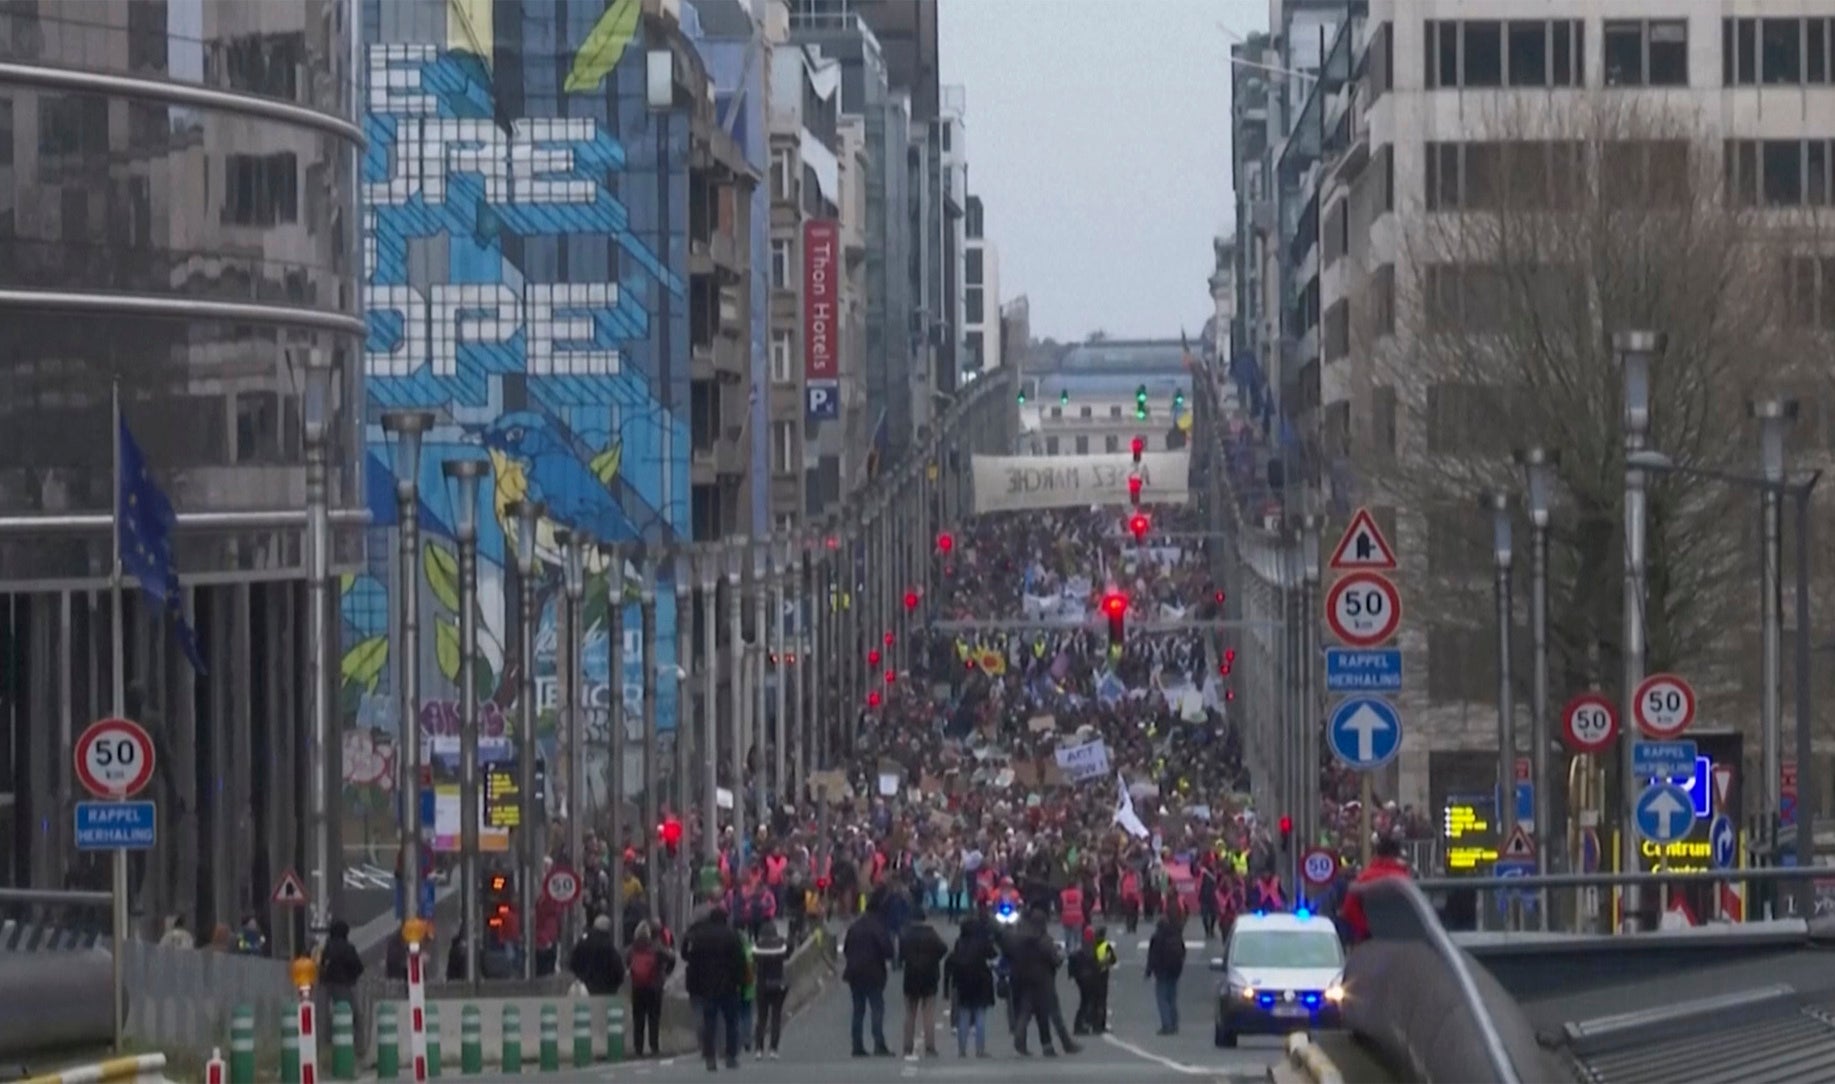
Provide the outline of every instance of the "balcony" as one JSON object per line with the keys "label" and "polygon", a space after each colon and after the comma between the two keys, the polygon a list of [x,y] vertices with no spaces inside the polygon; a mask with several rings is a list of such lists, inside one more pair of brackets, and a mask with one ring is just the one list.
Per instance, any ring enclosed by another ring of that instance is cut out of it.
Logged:
{"label": "balcony", "polygon": [[750,457],[745,438],[745,427],[741,425],[729,425],[723,429],[720,440],[715,445],[713,459],[714,472],[719,478],[742,479],[747,475]]}
{"label": "balcony", "polygon": [[740,246],[737,239],[731,232],[715,231],[709,243],[712,261],[718,269],[734,280],[744,271],[740,259]]}

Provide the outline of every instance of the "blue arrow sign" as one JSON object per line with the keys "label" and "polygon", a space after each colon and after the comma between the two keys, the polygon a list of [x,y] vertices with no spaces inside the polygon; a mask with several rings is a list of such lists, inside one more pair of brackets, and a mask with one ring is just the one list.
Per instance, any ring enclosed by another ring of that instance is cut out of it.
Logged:
{"label": "blue arrow sign", "polygon": [[1718,869],[1729,869],[1733,867],[1737,858],[1736,835],[1731,818],[1724,813],[1714,818],[1710,831],[1711,854],[1713,865]]}
{"label": "blue arrow sign", "polygon": [[81,851],[124,849],[145,850],[155,847],[157,832],[156,806],[152,800],[139,801],[80,801],[75,804],[75,845]]}
{"label": "blue arrow sign", "polygon": [[1693,804],[1687,792],[1680,787],[1667,783],[1649,785],[1638,798],[1635,805],[1635,819],[1639,834],[1646,839],[1660,843],[1667,843],[1683,837],[1691,830],[1695,820]]}
{"label": "blue arrow sign", "polygon": [[1653,779],[1691,776],[1696,769],[1697,747],[1693,740],[1655,742],[1639,741],[1633,743],[1633,773],[1640,778]]}
{"label": "blue arrow sign", "polygon": [[[1494,864],[1494,875],[1504,878],[1514,878],[1532,876],[1536,870],[1534,860],[1504,858],[1500,857]],[[1535,907],[1536,895],[1533,889],[1523,889],[1514,891],[1501,890],[1496,893],[1500,911],[1506,911],[1513,899],[1522,905],[1531,908]]]}
{"label": "blue arrow sign", "polygon": [[1401,692],[1403,671],[1402,654],[1399,649],[1364,650],[1332,647],[1325,650],[1327,691],[1335,693]]}
{"label": "blue arrow sign", "polygon": [[1335,756],[1346,765],[1357,770],[1370,770],[1380,767],[1393,759],[1399,749],[1402,732],[1402,720],[1396,708],[1386,700],[1370,696],[1355,696],[1341,701],[1334,709],[1327,726],[1329,741]]}

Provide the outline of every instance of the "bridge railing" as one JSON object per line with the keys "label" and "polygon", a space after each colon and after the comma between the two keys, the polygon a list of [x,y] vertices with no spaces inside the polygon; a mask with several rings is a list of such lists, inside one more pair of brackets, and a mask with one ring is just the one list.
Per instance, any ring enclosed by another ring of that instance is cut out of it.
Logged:
{"label": "bridge railing", "polygon": [[1741,923],[1788,917],[1808,919],[1835,912],[1835,895],[1821,892],[1822,885],[1835,886],[1835,865],[1650,873],[1643,872],[1423,878],[1414,883],[1435,900],[1445,926],[1460,931],[1553,931],[1579,933],[1639,932],[1716,922]]}

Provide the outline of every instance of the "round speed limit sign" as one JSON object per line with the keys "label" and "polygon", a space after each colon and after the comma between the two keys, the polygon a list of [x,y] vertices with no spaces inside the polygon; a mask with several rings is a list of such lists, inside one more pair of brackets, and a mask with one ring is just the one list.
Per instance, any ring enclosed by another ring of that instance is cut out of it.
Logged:
{"label": "round speed limit sign", "polygon": [[1336,856],[1327,849],[1314,847],[1305,853],[1302,860],[1301,873],[1306,882],[1314,886],[1324,886],[1330,884],[1336,876],[1338,865]]}
{"label": "round speed limit sign", "polygon": [[146,787],[155,771],[155,754],[152,739],[145,729],[132,720],[111,717],[94,722],[83,731],[74,745],[74,766],[78,780],[88,792],[99,799],[128,799]]}
{"label": "round speed limit sign", "polygon": [[1597,693],[1582,693],[1569,701],[1563,711],[1563,736],[1570,749],[1577,753],[1596,753],[1608,748],[1616,737],[1619,722],[1617,708],[1607,697]]}
{"label": "round speed limit sign", "polygon": [[1694,719],[1696,704],[1694,691],[1686,680],[1677,675],[1664,673],[1648,676],[1637,688],[1633,703],[1636,723],[1645,736],[1655,739],[1675,738],[1686,731]]}
{"label": "round speed limit sign", "polygon": [[1326,616],[1333,633],[1347,646],[1364,648],[1379,646],[1392,638],[1400,625],[1401,605],[1398,591],[1392,582],[1377,573],[1364,571],[1345,576],[1334,583],[1326,597]]}
{"label": "round speed limit sign", "polygon": [[569,867],[557,865],[549,871],[543,883],[544,892],[551,901],[562,906],[571,905],[580,897],[582,885],[579,878]]}

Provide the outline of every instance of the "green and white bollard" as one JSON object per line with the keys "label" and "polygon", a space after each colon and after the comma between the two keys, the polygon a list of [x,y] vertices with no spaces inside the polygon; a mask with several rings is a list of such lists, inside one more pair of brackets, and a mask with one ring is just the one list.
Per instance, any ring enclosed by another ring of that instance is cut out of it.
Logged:
{"label": "green and white bollard", "polygon": [[383,1002],[377,1010],[376,1063],[377,1076],[381,1080],[394,1080],[400,1077],[400,1050],[397,1006],[392,1002]]}
{"label": "green and white bollard", "polygon": [[289,1005],[283,1009],[280,1024],[280,1080],[285,1081],[298,1081],[300,1077],[300,1042],[296,1007]]}
{"label": "green and white bollard", "polygon": [[552,1004],[545,1004],[541,1007],[540,1020],[540,1068],[543,1073],[559,1072],[560,1068],[558,1008]]}
{"label": "green and white bollard", "polygon": [[442,1075],[442,1056],[439,1014],[430,1008],[426,1015],[425,1034],[427,1049],[427,1071],[430,1078]]}
{"label": "green and white bollard", "polygon": [[607,1009],[607,1058],[615,1063],[624,1060],[625,1046],[625,1006],[621,1003],[615,1002]]}
{"label": "green and white bollard", "polygon": [[588,1068],[593,1063],[592,1035],[592,1018],[591,1007],[588,1001],[582,998],[574,1000],[573,1019],[573,1068]]}
{"label": "green and white bollard", "polygon": [[502,1073],[506,1075],[522,1073],[522,1025],[520,1008],[513,1004],[505,1004],[502,1016],[502,1042],[500,1062]]}
{"label": "green and white bollard", "polygon": [[480,1009],[475,1004],[467,1004],[462,1008],[461,1021],[461,1072],[465,1075],[477,1075],[483,1072],[482,1026]]}
{"label": "green and white bollard", "polygon": [[354,1081],[356,1076],[355,1018],[353,1009],[349,1002],[339,1001],[332,1006],[332,1079],[340,1081]]}
{"label": "green and white bollard", "polygon": [[238,1005],[234,1011],[231,1020],[229,1074],[231,1084],[256,1084],[255,1026],[255,1011],[252,1006]]}

